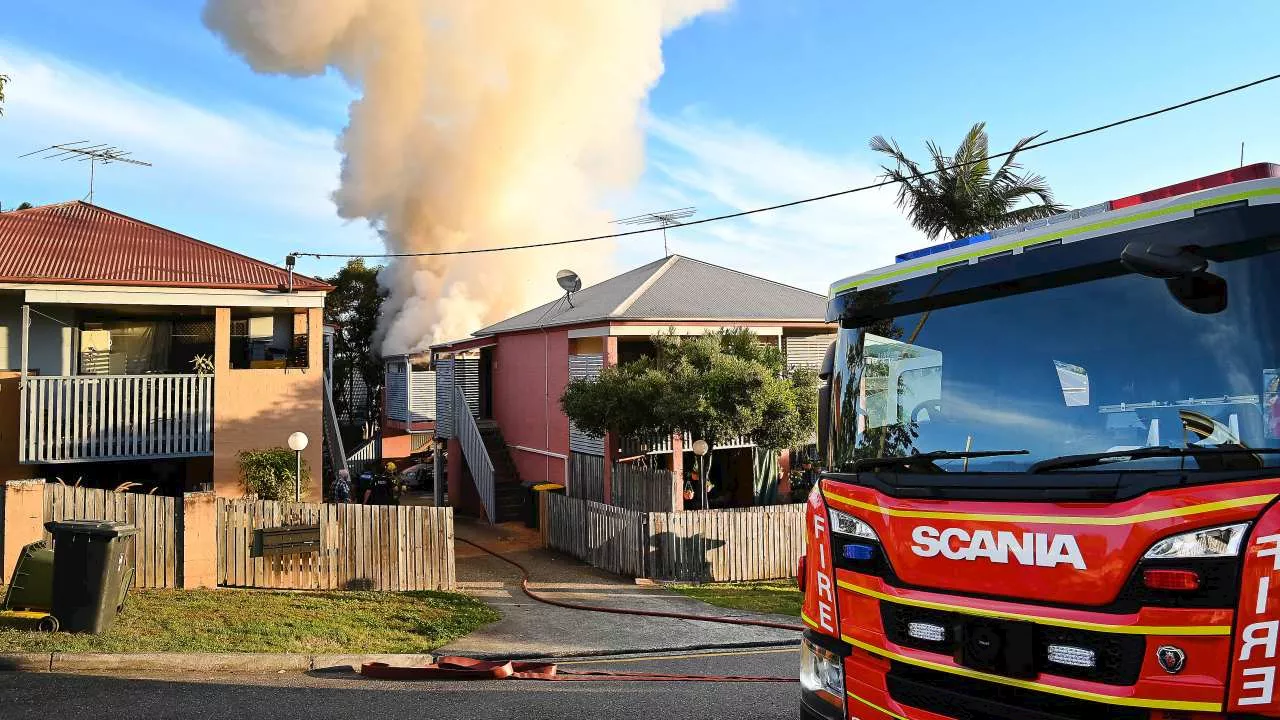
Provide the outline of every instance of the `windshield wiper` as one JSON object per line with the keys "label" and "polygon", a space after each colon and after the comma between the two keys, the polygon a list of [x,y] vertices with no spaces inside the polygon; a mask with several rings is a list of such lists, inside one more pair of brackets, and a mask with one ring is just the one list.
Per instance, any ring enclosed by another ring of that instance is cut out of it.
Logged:
{"label": "windshield wiper", "polygon": [[923,465],[925,470],[931,472],[939,471],[934,461],[1029,454],[1029,450],[989,450],[987,451],[935,451],[903,456],[890,456],[858,459],[854,461],[853,468],[855,472],[888,468],[914,469],[917,465]]}
{"label": "windshield wiper", "polygon": [[[1280,448],[1252,448],[1236,445],[1225,445],[1213,447],[1192,446],[1188,447],[1156,446],[1117,451],[1062,456],[1038,461],[1027,468],[1027,473],[1034,473],[1093,466],[1114,462],[1120,462],[1150,458],[1173,457],[1219,457],[1242,456],[1280,453]],[[1256,469],[1251,467],[1234,469]]]}

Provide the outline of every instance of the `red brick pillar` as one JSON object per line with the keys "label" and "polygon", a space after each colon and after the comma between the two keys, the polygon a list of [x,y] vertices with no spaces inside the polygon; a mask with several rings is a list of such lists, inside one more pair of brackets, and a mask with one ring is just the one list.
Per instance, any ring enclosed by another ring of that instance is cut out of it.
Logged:
{"label": "red brick pillar", "polygon": [[214,492],[195,492],[184,494],[180,509],[181,517],[180,524],[183,555],[180,579],[182,589],[203,588],[216,588],[218,584],[217,571],[217,507]]}
{"label": "red brick pillar", "polygon": [[23,547],[43,538],[44,506],[44,480],[8,480],[0,488],[3,493],[3,516],[0,530],[3,534],[3,541],[0,547],[0,578],[7,581]]}

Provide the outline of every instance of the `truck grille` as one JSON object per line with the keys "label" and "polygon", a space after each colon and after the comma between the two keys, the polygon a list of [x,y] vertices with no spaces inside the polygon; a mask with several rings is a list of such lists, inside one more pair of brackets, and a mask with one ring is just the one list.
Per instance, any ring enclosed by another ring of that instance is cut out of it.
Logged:
{"label": "truck grille", "polygon": [[1046,693],[1007,686],[919,668],[893,661],[885,682],[890,695],[897,703],[958,720],[1117,720],[1149,720],[1150,714],[1147,709],[1125,707],[1068,698]]}
{"label": "truck grille", "polygon": [[[1034,672],[1122,686],[1134,685],[1140,673],[1146,644],[1146,636],[1097,632],[1044,625],[1032,625],[1032,660]],[[882,602],[881,611],[883,625],[887,638],[897,645],[954,656],[960,651],[958,640],[967,624],[978,622],[990,625],[990,621],[958,613],[938,611]],[[1093,651],[1093,667],[1085,667],[1049,662],[1049,645]],[[909,631],[913,623],[944,628],[943,639],[923,639]]]}

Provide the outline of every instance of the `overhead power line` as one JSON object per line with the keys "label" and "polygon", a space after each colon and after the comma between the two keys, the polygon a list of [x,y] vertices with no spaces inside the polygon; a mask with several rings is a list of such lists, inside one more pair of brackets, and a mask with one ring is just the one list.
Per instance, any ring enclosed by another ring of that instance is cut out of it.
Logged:
{"label": "overhead power line", "polygon": [[[655,227],[565,240],[484,248],[396,253],[318,253],[297,251],[290,255],[320,258],[378,258],[450,256],[502,252],[565,245],[620,238],[652,232],[659,229]],[[1025,145],[1016,152],[1022,153],[1086,136],[1188,107],[1280,79],[1280,74],[1275,74],[1175,104],[1101,125]],[[874,183],[776,204],[683,222],[681,226],[686,227],[750,216],[844,196],[897,184],[900,180],[886,179]],[[965,163],[959,163],[914,175],[912,180],[1012,155],[1014,151],[1008,150]]]}

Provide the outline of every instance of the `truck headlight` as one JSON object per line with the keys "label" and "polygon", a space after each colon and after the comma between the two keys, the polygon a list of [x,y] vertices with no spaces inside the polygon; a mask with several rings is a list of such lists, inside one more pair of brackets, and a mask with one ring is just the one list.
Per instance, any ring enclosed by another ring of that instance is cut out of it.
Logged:
{"label": "truck headlight", "polygon": [[843,717],[845,689],[842,659],[836,654],[811,642],[806,637],[802,644],[800,681],[804,698],[819,701],[825,705],[839,710],[839,717]]}
{"label": "truck headlight", "polygon": [[869,524],[845,512],[834,509],[829,509],[829,516],[832,533],[865,539],[878,543],[880,542],[877,533]]}
{"label": "truck headlight", "polygon": [[1233,557],[1238,555],[1248,527],[1248,523],[1241,523],[1195,530],[1165,538],[1155,543],[1144,555],[1144,559],[1172,559]]}

